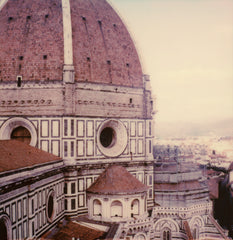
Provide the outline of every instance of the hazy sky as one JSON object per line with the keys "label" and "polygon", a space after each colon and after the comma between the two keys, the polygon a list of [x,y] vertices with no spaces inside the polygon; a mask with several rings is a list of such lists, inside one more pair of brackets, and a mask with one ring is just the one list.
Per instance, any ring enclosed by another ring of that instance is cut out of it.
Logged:
{"label": "hazy sky", "polygon": [[155,118],[158,125],[163,122],[174,122],[178,121],[198,123],[213,121],[217,121],[227,118],[233,118],[233,0],[111,0],[110,2],[122,18],[129,30],[134,40],[142,62],[144,73],[150,74],[153,92],[157,99],[157,108],[158,112]]}
{"label": "hazy sky", "polygon": [[[109,0],[109,1],[122,18],[128,28],[135,43],[143,66],[144,73],[150,75],[153,89],[153,93],[157,99],[156,107],[158,111],[155,117],[155,121],[157,126],[163,123],[168,122],[174,123],[178,121],[180,122],[193,123],[213,122],[229,118],[233,119],[233,0]],[[1,4],[6,0],[0,0]]]}

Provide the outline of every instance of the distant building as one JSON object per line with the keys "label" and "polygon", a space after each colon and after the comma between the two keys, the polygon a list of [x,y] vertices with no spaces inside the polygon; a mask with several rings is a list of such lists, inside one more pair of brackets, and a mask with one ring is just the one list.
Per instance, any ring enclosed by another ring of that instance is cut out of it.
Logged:
{"label": "distant building", "polygon": [[[213,204],[209,196],[209,189],[206,180],[203,176],[201,169],[196,164],[192,164],[189,162],[179,162],[179,159],[165,158],[155,162],[154,175],[154,186],[155,206],[153,210],[153,217],[154,221],[157,226],[155,234],[156,238],[155,239],[173,239],[226,239],[227,231],[224,231],[213,217],[212,214],[213,208]],[[168,230],[163,232],[161,237],[161,230],[166,228]]]}

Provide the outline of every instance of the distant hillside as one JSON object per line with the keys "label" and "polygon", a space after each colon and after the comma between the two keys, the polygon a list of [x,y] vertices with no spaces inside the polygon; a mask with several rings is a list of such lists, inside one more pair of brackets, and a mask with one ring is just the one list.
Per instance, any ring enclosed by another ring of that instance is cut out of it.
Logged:
{"label": "distant hillside", "polygon": [[165,137],[176,137],[197,136],[209,136],[213,135],[220,136],[233,136],[233,118],[217,122],[207,123],[201,123],[179,122],[162,122],[164,123],[155,124],[155,136],[158,137],[164,138]]}

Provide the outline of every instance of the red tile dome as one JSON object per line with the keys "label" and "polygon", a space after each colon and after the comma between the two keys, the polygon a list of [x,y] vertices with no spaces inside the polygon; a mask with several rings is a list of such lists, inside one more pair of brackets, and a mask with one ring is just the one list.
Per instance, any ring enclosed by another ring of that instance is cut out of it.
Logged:
{"label": "red tile dome", "polygon": [[109,167],[96,179],[96,180],[87,190],[88,193],[107,194],[133,194],[137,193],[146,192],[149,188],[141,182],[130,173],[123,167],[121,166],[113,165]]}
{"label": "red tile dome", "polygon": [[[33,0],[8,0],[0,11],[0,81],[4,82],[15,81],[18,75],[22,76],[22,81],[43,81],[62,80],[63,76],[64,54],[63,19],[62,6],[62,0],[43,0],[39,1]],[[126,28],[117,14],[105,0],[70,0],[73,52],[73,62],[76,82],[89,82],[128,86],[142,87],[142,72],[140,62],[133,42]]]}

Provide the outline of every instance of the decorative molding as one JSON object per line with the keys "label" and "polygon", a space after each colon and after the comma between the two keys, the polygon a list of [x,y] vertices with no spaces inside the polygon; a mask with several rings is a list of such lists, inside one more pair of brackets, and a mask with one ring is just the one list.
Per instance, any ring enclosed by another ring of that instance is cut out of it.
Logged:
{"label": "decorative molding", "polygon": [[18,100],[14,99],[16,100],[0,100],[0,106],[5,106],[22,107],[35,105],[39,106],[50,105],[52,104],[52,100],[50,99],[32,99]]}
{"label": "decorative molding", "polygon": [[103,102],[98,101],[86,100],[80,99],[75,102],[75,103],[81,105],[94,105],[104,107],[118,107],[137,108],[141,108],[141,105],[139,104],[134,104],[130,103],[128,104],[124,103],[108,102],[103,101]]}

